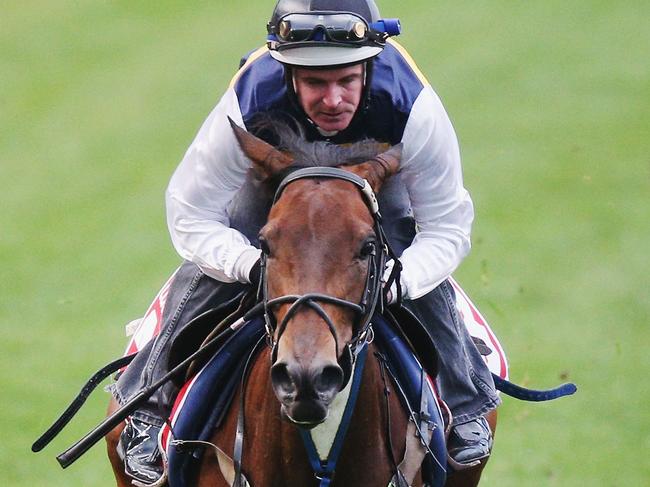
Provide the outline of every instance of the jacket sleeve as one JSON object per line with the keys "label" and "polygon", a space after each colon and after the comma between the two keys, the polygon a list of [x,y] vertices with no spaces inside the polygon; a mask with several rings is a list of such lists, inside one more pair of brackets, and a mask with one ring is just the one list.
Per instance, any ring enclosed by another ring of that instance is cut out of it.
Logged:
{"label": "jacket sleeve", "polygon": [[223,282],[247,282],[250,270],[259,257],[260,251],[250,244],[247,238],[237,230],[230,228],[227,207],[237,191],[243,186],[250,162],[241,150],[228,121],[228,116],[243,127],[241,111],[234,90],[230,87],[202,126],[171,179],[166,194],[167,221],[173,245],[182,258],[194,262],[208,275]]}
{"label": "jacket sleeve", "polygon": [[403,271],[401,279],[404,295],[410,299],[416,299],[431,291],[454,271],[469,251],[471,226],[474,214],[472,200],[463,185],[461,163],[457,137],[441,101],[429,85],[425,85],[413,106],[403,134],[403,154],[401,166],[402,177],[408,191],[417,227],[417,233],[411,246],[405,250],[400,259],[403,265]]}

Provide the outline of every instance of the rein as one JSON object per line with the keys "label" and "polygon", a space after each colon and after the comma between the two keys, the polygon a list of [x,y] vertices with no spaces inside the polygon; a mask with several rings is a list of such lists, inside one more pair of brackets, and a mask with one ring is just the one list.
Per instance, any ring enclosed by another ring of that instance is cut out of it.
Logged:
{"label": "rein", "polygon": [[[354,363],[360,347],[371,337],[371,319],[377,308],[382,312],[385,299],[382,289],[382,278],[387,258],[392,258],[395,264],[384,289],[390,289],[392,282],[396,282],[400,299],[399,273],[401,269],[399,261],[389,245],[381,225],[381,216],[376,196],[367,180],[343,169],[328,167],[310,167],[296,170],[282,180],[275,194],[273,204],[276,204],[285,188],[290,184],[301,179],[314,178],[336,179],[351,182],[359,189],[374,220],[374,228],[377,244],[369,254],[365,288],[359,303],[320,293],[311,293],[300,295],[287,295],[269,299],[268,294],[266,264],[267,256],[263,251],[261,259],[261,268],[260,297],[263,307],[268,342],[272,349],[271,360],[275,362],[277,355],[277,345],[291,318],[303,307],[308,307],[315,311],[325,323],[333,337],[338,357],[339,340],[332,320],[320,303],[333,304],[353,311],[356,315],[353,338],[345,346],[339,363],[344,373],[344,380],[341,386],[341,390],[345,387],[350,379]],[[288,303],[293,303],[282,320],[278,325],[272,312],[273,307]],[[273,338],[277,329],[277,339]]]}
{"label": "rein", "polygon": [[[230,315],[215,327],[221,331],[204,344],[195,352],[181,362],[166,374],[148,387],[144,388],[73,445],[56,457],[62,468],[67,468],[107,434],[135,411],[164,384],[176,376],[186,372],[187,368],[194,362],[206,359],[228,340],[243,323],[243,318],[234,315]],[[32,446],[32,451],[37,452],[41,450],[50,443],[59,432],[67,425],[83,404],[88,396],[101,380],[130,362],[136,354],[117,359],[109,364],[96,373],[87,383],[77,397],[61,416]],[[207,320],[213,320],[219,309],[213,308],[196,317],[189,323]]]}

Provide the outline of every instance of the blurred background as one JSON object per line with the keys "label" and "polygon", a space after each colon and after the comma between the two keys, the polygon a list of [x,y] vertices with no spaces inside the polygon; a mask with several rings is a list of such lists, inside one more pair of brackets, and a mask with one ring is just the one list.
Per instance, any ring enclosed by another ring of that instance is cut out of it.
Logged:
{"label": "blurred background", "polygon": [[[463,2],[419,0],[377,0],[384,16],[402,18],[402,41],[443,100],[460,138],[466,184],[477,206],[472,252],[455,275],[493,326],[509,355],[512,379],[531,387],[549,387],[570,379],[580,386],[578,395],[545,404],[531,404],[504,397],[494,451],[481,486],[648,486],[650,475],[649,357],[650,137],[650,1]],[[245,52],[262,44],[273,0],[230,1],[10,0],[4,2],[0,16],[0,383],[0,484],[10,486],[114,486],[102,443],[63,472],[53,457],[102,420],[109,395],[98,390],[76,419],[42,454],[32,454],[29,445],[61,412],[92,372],[124,351],[124,324],[140,316],[178,261],[165,229],[163,197],[167,181],[205,117],[217,102]]]}

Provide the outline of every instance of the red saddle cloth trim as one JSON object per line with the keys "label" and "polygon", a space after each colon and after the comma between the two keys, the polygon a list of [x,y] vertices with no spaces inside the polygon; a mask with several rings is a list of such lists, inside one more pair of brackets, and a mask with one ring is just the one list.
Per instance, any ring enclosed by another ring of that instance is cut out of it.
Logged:
{"label": "red saddle cloth trim", "polygon": [[167,299],[172,282],[178,271],[178,268],[166,282],[157,294],[141,320],[129,342],[126,349],[125,355],[129,355],[142,349],[148,342],[159,334],[161,327],[164,307]]}
{"label": "red saddle cloth trim", "polygon": [[508,364],[505,352],[496,335],[492,330],[487,321],[480,313],[477,308],[460,286],[451,276],[449,280],[453,287],[456,293],[456,304],[458,311],[466,326],[471,336],[482,339],[489,347],[493,353],[483,357],[490,370],[495,374],[504,379],[508,379]]}

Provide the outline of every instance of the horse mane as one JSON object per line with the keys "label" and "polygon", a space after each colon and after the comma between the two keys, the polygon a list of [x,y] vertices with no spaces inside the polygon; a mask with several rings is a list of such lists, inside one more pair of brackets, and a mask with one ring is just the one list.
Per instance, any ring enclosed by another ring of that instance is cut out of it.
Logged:
{"label": "horse mane", "polygon": [[251,125],[251,132],[270,143],[280,150],[291,153],[295,161],[292,167],[332,167],[345,164],[352,165],[362,163],[387,150],[388,145],[373,139],[367,138],[351,144],[340,145],[325,141],[308,141],[304,129],[294,118],[287,115],[281,116],[270,114],[264,114],[256,119]]}

